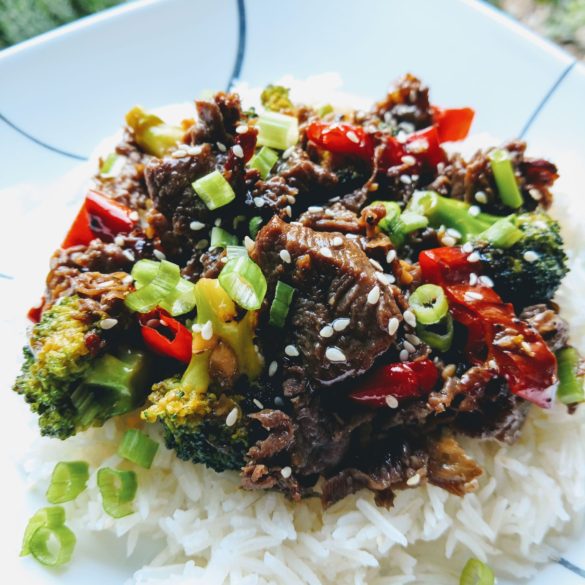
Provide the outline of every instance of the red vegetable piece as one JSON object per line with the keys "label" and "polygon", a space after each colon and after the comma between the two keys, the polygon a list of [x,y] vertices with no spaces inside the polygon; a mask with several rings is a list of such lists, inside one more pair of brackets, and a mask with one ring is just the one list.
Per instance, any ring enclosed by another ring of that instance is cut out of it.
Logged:
{"label": "red vegetable piece", "polygon": [[34,324],[39,323],[41,318],[44,307],[46,300],[45,296],[43,295],[39,303],[35,306],[30,308],[27,314],[27,318]]}
{"label": "red vegetable piece", "polygon": [[417,164],[411,167],[414,172],[418,172],[420,168],[434,171],[439,163],[446,161],[445,153],[440,145],[439,136],[436,127],[432,126],[431,127],[415,132],[407,136],[403,143],[392,137],[386,137],[385,144],[379,162],[381,168],[386,169],[390,167],[404,164],[404,156],[410,156],[414,158]]}
{"label": "red vegetable piece", "polygon": [[439,285],[450,284],[455,284],[469,281],[469,278],[472,273],[480,274],[482,266],[480,262],[469,262],[469,253],[463,251],[462,247],[442,247],[423,251],[419,255],[419,261],[424,281]]}
{"label": "red vegetable piece", "polygon": [[257,141],[258,130],[248,125],[246,132],[235,134],[235,144],[240,146],[242,149],[243,157],[239,157],[235,155],[233,148],[229,149],[228,153],[228,157],[224,168],[229,171],[248,162],[254,154]]}
{"label": "red vegetable piece", "polygon": [[434,363],[430,359],[417,360],[419,361],[408,362],[409,366],[416,374],[421,388],[424,393],[428,393],[432,391],[438,381],[439,373]]}
{"label": "red vegetable piece", "polygon": [[90,228],[85,200],[61,245],[63,249],[78,245],[88,245],[95,237]]}
{"label": "red vegetable piece", "polygon": [[372,160],[374,149],[373,142],[371,136],[367,134],[361,126],[355,126],[343,123],[338,123],[328,124],[320,122],[312,122],[307,129],[307,137],[320,148],[339,155],[354,156],[368,162]]}
{"label": "red vegetable piece", "polygon": [[433,115],[433,121],[437,128],[440,142],[455,141],[463,140],[467,137],[475,115],[475,111],[470,108],[444,109],[437,106],[431,106]]}
{"label": "red vegetable piece", "polygon": [[157,309],[147,314],[140,315],[141,333],[144,341],[148,348],[160,355],[172,358],[185,363],[189,363],[192,356],[192,335],[190,331],[178,321],[172,318],[164,311],[160,309]]}

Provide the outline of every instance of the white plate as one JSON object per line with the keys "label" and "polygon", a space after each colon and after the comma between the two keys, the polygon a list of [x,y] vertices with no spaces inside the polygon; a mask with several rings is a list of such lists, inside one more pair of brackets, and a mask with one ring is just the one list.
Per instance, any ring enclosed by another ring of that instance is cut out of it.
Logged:
{"label": "white plate", "polygon": [[[0,53],[0,187],[51,181],[69,170],[83,177],[83,171],[74,170],[103,137],[119,128],[125,112],[137,102],[149,107],[189,100],[206,88],[223,89],[237,78],[260,86],[288,72],[300,78],[329,71],[340,72],[347,91],[374,98],[381,97],[390,80],[409,70],[429,82],[435,104],[474,106],[477,111],[476,130],[510,138],[526,132],[534,149],[558,162],[562,171],[585,184],[581,160],[585,159],[585,72],[569,56],[483,4],[469,0],[361,0],[331,0],[276,3],[270,0],[143,0],[83,20]],[[8,389],[17,367],[26,323],[21,316],[39,294],[48,256],[68,222],[76,204],[59,197],[59,189],[52,193],[18,187],[18,198],[0,192],[5,227],[0,232],[0,314],[2,365],[3,412],[10,422],[0,426],[0,468],[2,472],[2,568],[14,583],[120,583],[148,558],[148,542],[128,560],[122,544],[93,536],[82,539],[72,566],[62,573],[47,572],[32,562],[17,559],[20,533],[36,502],[25,495],[25,487],[14,462],[27,437],[25,407]],[[585,566],[585,533],[567,553],[565,565],[551,564],[531,584],[585,584],[585,573],[573,565]],[[49,196],[60,202],[49,217],[41,217],[38,210]]]}

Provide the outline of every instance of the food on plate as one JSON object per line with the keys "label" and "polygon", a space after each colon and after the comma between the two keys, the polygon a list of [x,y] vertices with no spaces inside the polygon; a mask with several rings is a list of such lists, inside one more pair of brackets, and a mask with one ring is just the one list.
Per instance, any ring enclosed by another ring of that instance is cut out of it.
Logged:
{"label": "food on plate", "polygon": [[[136,106],[127,115],[123,139],[109,156],[103,158],[73,225],[53,257],[42,304],[29,315],[34,321],[21,373],[14,386],[38,415],[41,434],[64,439],[119,416],[129,427],[120,454],[144,468],[150,468],[158,447],[135,427],[159,427],[166,446],[182,459],[223,472],[236,471],[245,490],[278,490],[295,502],[318,495],[326,508],[360,490],[371,490],[379,506],[391,507],[397,491],[432,484],[460,497],[477,490],[483,470],[462,445],[461,437],[517,442],[530,408],[549,409],[557,399],[573,411],[583,399],[583,362],[569,342],[569,328],[553,298],[569,268],[559,224],[548,214],[557,170],[553,163],[526,155],[524,143],[516,141],[479,151],[468,160],[443,144],[466,138],[475,113],[470,108],[446,109],[431,104],[427,87],[409,74],[368,111],[339,112],[329,105],[315,107],[293,103],[286,88],[271,84],[261,94],[262,107],[244,109],[234,92],[195,102],[196,116],[174,125]],[[106,512],[115,518],[130,514],[137,485],[134,471],[101,468],[97,479]],[[45,518],[42,530],[64,530],[62,517],[53,527]]]}

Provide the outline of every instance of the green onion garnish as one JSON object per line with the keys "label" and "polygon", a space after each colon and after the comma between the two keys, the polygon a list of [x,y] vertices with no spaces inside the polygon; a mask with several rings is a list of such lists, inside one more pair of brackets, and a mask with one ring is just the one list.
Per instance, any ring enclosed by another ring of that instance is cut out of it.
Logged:
{"label": "green onion garnish", "polygon": [[236,246],[228,245],[226,248],[226,255],[229,260],[243,256],[248,256],[248,250],[243,246]]}
{"label": "green onion garnish", "polygon": [[210,249],[219,248],[225,248],[231,245],[237,245],[238,241],[238,238],[220,227],[213,227],[211,231]]}
{"label": "green onion garnish", "polygon": [[61,506],[55,506],[39,509],[31,518],[28,523],[24,534],[20,556],[25,556],[30,554],[30,541],[33,534],[38,528],[43,527],[53,528],[63,526],[65,522],[65,509]]}
{"label": "green onion garnish", "polygon": [[132,514],[134,511],[132,503],[135,497],[137,490],[137,481],[135,472],[118,470],[106,467],[99,470],[97,476],[97,484],[102,497],[103,508],[106,513],[114,518],[120,518]]}
{"label": "green onion garnish", "polygon": [[146,469],[150,469],[155,456],[159,448],[159,444],[141,431],[136,429],[129,429],[126,432],[118,449],[118,455]]}
{"label": "green onion garnish", "polygon": [[298,122],[296,117],[281,114],[274,112],[267,112],[258,117],[257,127],[259,131],[257,141],[260,146],[266,146],[280,150],[285,150],[297,143],[299,137]]}
{"label": "green onion garnish", "polygon": [[334,113],[334,107],[330,104],[324,104],[317,109],[317,115],[322,118],[323,117],[330,113]]}
{"label": "green onion garnish", "polygon": [[439,352],[445,352],[449,350],[453,342],[454,330],[453,320],[451,315],[447,314],[440,322],[432,325],[423,325],[417,322],[416,332],[417,336],[421,339],[433,349]]}
{"label": "green onion garnish", "polygon": [[243,308],[249,310],[254,310],[259,309],[266,293],[267,287],[266,280],[259,266],[246,256],[241,256],[228,261],[222,270],[218,278],[221,286],[227,292],[231,299]]}
{"label": "green onion garnish", "polygon": [[459,585],[494,585],[495,581],[495,577],[488,565],[476,559],[470,559],[466,564],[460,576]]}
{"label": "green onion garnish", "polygon": [[479,235],[478,239],[487,241],[495,247],[505,249],[509,248],[519,241],[524,235],[522,231],[514,225],[509,218],[504,218],[497,221],[486,230]]}
{"label": "green onion garnish", "polygon": [[51,528],[46,526],[39,527],[32,535],[29,542],[30,552],[35,559],[44,565],[52,567],[58,567],[63,565],[70,561],[76,544],[76,538],[74,533],[65,525]]}
{"label": "green onion garnish", "polygon": [[262,179],[266,179],[279,157],[278,153],[266,146],[263,146],[260,150],[249,162],[249,166],[258,170]]}
{"label": "green onion garnish", "polygon": [[279,280],[276,285],[275,296],[270,309],[269,323],[274,326],[281,328],[284,327],[286,319],[295,289],[289,285]]}
{"label": "green onion garnish", "polygon": [[448,313],[449,307],[445,293],[441,287],[433,284],[425,284],[418,287],[411,295],[409,301],[411,310],[414,312],[417,322],[423,325],[430,325],[438,323]]}
{"label": "green onion garnish", "polygon": [[573,347],[567,347],[557,352],[558,372],[559,384],[557,392],[557,396],[560,402],[567,405],[579,403],[585,401],[584,378],[579,372],[580,362],[580,356],[577,350]]}
{"label": "green onion garnish", "polygon": [[496,149],[489,154],[490,163],[501,201],[506,205],[514,209],[521,207],[523,203],[522,195],[518,186],[516,178],[509,153],[505,150],[501,149]]}
{"label": "green onion garnish", "polygon": [[220,172],[216,170],[193,182],[192,186],[197,195],[203,200],[209,210],[214,210],[227,204],[234,200],[236,195],[229,183]]}
{"label": "green onion garnish", "polygon": [[99,173],[102,178],[116,178],[121,172],[126,162],[126,157],[119,155],[115,153],[110,153],[106,159],[104,160]]}
{"label": "green onion garnish", "polygon": [[428,226],[428,220],[424,215],[408,210],[401,212],[400,206],[396,202],[380,201],[375,201],[370,205],[383,205],[386,211],[386,215],[378,224],[383,231],[388,234],[395,246],[400,248],[404,243],[406,238],[410,233]]}
{"label": "green onion garnish", "polygon": [[79,494],[85,490],[89,476],[89,466],[87,462],[81,461],[74,461],[70,462],[63,462],[57,463],[53,471],[50,485],[46,494],[47,500],[52,504],[61,504],[75,499]]}
{"label": "green onion garnish", "polygon": [[263,222],[263,220],[260,216],[256,216],[252,218],[251,217],[249,224],[249,232],[251,239],[255,239],[257,234],[261,227]]}

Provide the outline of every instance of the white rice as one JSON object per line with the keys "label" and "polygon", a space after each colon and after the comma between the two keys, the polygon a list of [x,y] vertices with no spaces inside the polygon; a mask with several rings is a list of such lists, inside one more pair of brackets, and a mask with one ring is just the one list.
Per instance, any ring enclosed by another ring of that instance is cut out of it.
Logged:
{"label": "white rice", "polygon": [[[95,482],[98,467],[120,465],[116,452],[123,433],[123,421],[111,422],[63,442],[38,438],[24,463],[31,488],[43,494],[55,462],[79,458],[89,461],[94,471],[87,491],[67,505],[69,522],[74,530],[109,532],[125,540],[129,555],[142,539],[158,539],[159,551],[151,563],[134,574],[130,582],[140,584],[262,585],[335,584],[401,585],[409,583],[443,585],[456,583],[462,567],[470,555],[488,562],[500,576],[530,577],[563,547],[567,537],[581,528],[585,507],[585,408],[571,416],[559,405],[548,412],[533,408],[519,442],[510,448],[491,441],[462,440],[468,452],[486,469],[477,492],[462,499],[429,485],[399,493],[391,511],[376,507],[369,492],[361,492],[324,511],[314,498],[295,505],[279,494],[241,491],[236,473],[218,474],[202,466],[182,462],[162,446],[150,471],[140,470],[135,514],[115,521],[103,512]],[[579,186],[562,185],[574,198],[557,192],[554,212],[563,222],[564,234],[571,249],[571,272],[558,296],[564,317],[572,324],[573,342],[585,350],[585,313],[580,308],[581,299],[570,291],[585,290],[585,236],[577,223]],[[308,84],[298,86],[303,101],[309,101]],[[245,98],[257,94],[244,87]],[[328,102],[326,91],[316,101]],[[156,428],[147,429],[155,437]]]}

